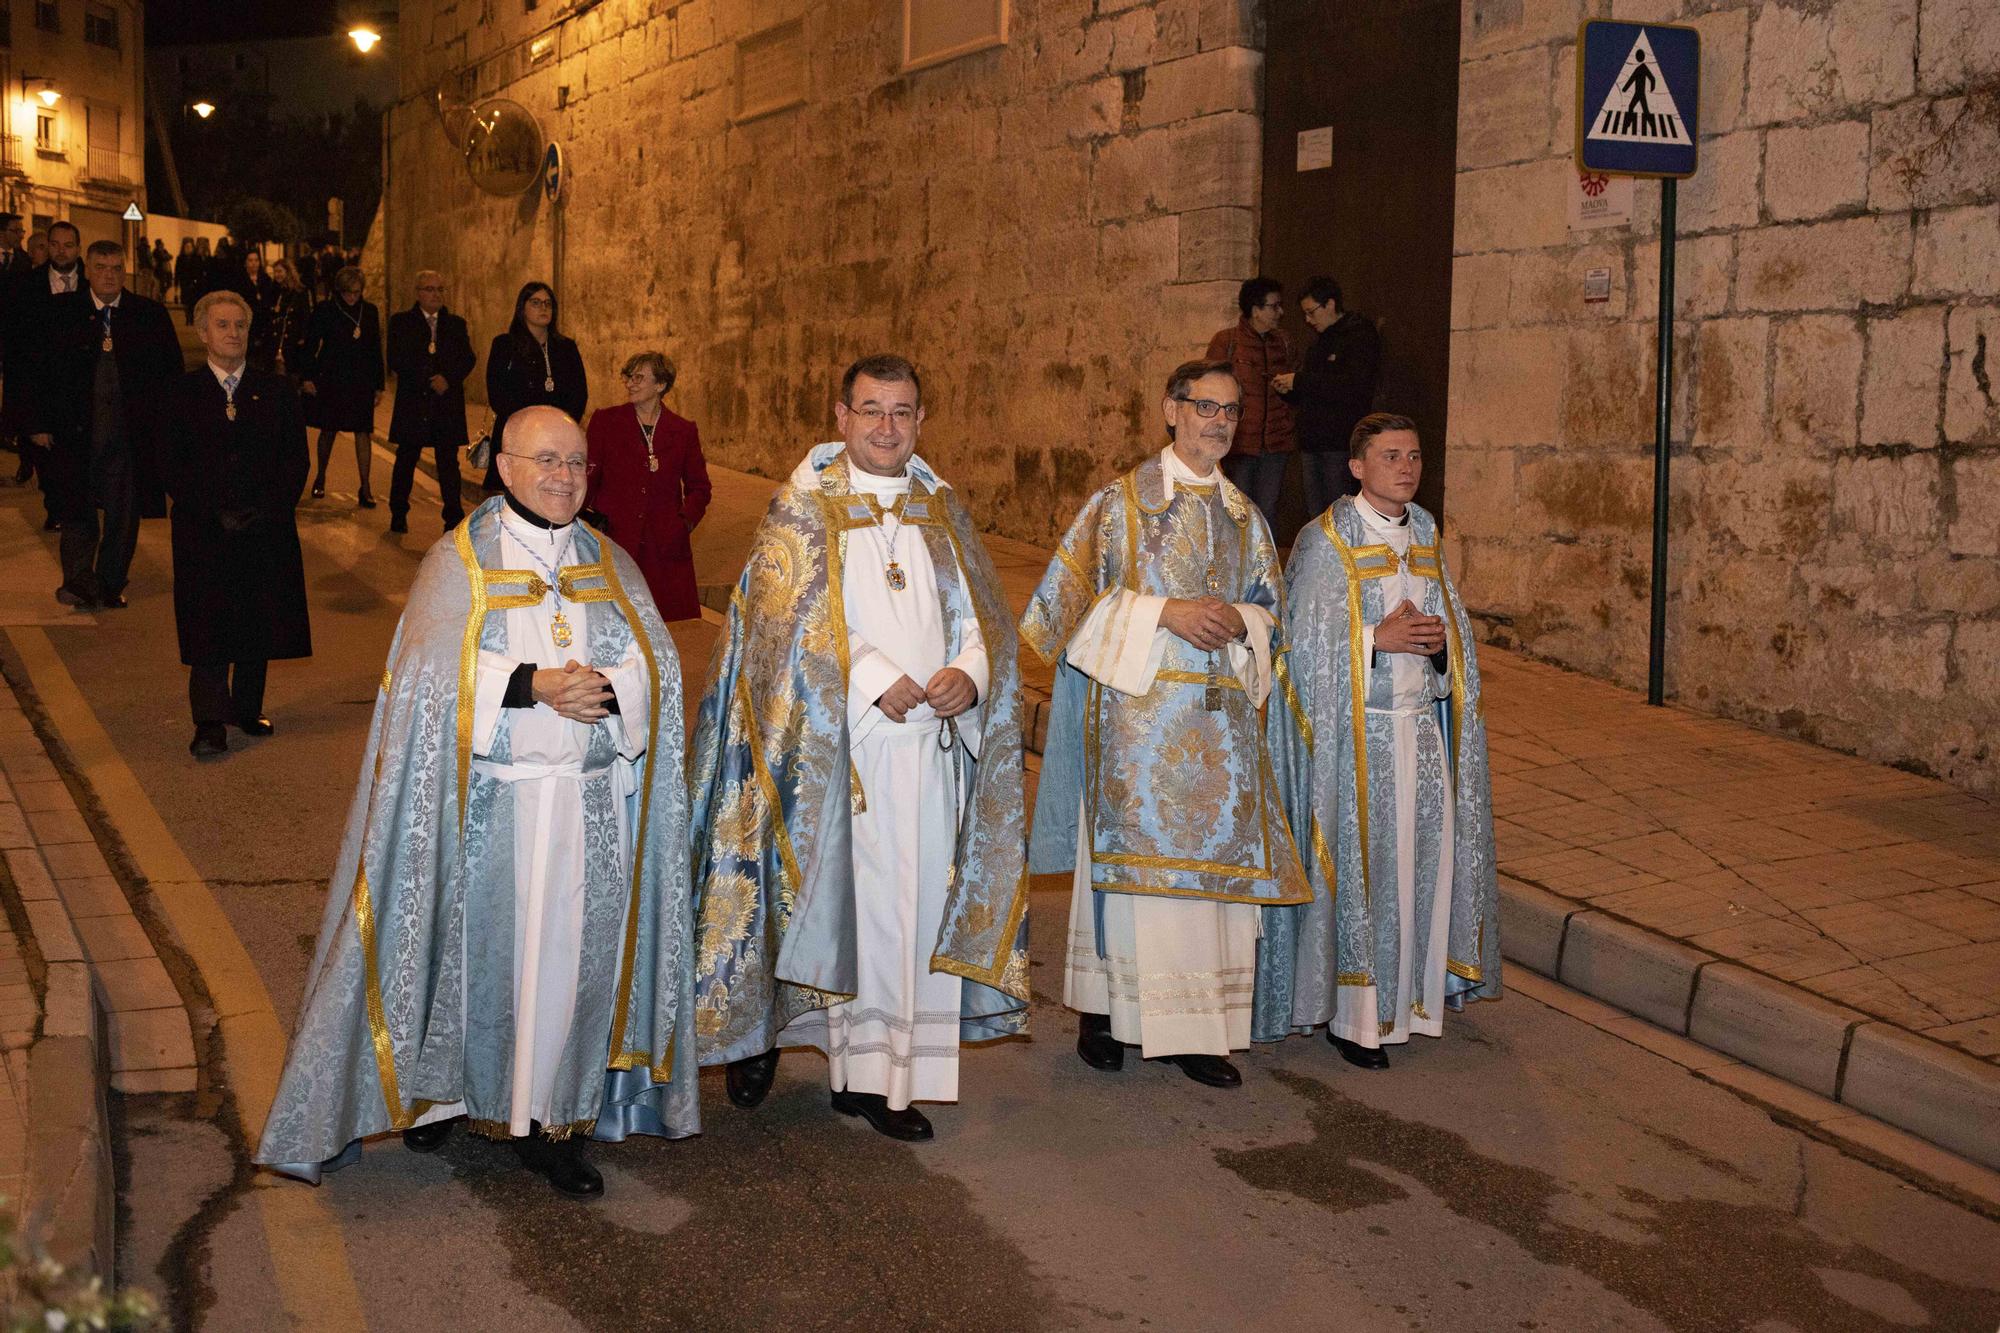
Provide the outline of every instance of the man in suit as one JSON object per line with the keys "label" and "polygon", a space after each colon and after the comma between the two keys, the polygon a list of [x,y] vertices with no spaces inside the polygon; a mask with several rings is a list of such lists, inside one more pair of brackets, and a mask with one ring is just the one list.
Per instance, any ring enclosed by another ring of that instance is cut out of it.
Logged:
{"label": "man in suit", "polygon": [[172,508],[175,607],[181,660],[190,667],[189,698],[196,730],[189,751],[200,760],[227,752],[227,724],[251,736],[270,736],[275,728],[262,709],[269,660],[311,655],[309,615],[295,509],[310,467],[303,416],[287,378],[246,364],[253,311],[239,293],[223,290],[206,295],[195,305],[194,325],[207,353],[206,364],[171,383],[161,430],[161,461]]}
{"label": "man in suit", "polygon": [[88,608],[121,609],[141,517],[164,515],[154,452],[156,416],[164,387],[183,370],[181,348],[164,305],[124,289],[124,249],[118,242],[102,240],[90,244],[84,262],[85,290],[52,297],[29,410],[32,439],[49,452],[44,470],[45,496],[63,528],[60,550],[64,580],[56,595],[64,604]]}
{"label": "man in suit", "polygon": [[[21,461],[14,482],[22,486],[45,470],[45,451],[29,437],[29,406],[41,369],[51,301],[56,296],[76,291],[82,284],[80,232],[72,223],[62,221],[52,224],[46,236],[46,260],[24,271],[8,270],[0,279],[0,290],[5,290],[4,306],[0,306],[0,338],[4,338],[7,354],[5,396],[0,401],[0,432],[19,438]],[[54,530],[60,525],[53,504],[47,502],[45,477],[45,530]]]}
{"label": "man in suit", "polygon": [[24,247],[28,229],[22,215],[14,212],[0,212],[0,276],[23,273],[33,266]]}
{"label": "man in suit", "polygon": [[441,273],[427,269],[416,275],[416,305],[391,316],[387,334],[387,364],[397,381],[389,435],[396,452],[389,499],[391,532],[405,533],[416,464],[425,448],[433,449],[445,531],[453,530],[463,516],[457,451],[468,444],[462,384],[476,362],[465,320],[445,309],[446,281]]}

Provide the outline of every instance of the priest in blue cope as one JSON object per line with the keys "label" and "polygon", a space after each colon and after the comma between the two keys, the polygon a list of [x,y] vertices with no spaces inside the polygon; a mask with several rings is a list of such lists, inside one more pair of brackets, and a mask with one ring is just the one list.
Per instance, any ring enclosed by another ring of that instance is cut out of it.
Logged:
{"label": "priest in blue cope", "polygon": [[1309,903],[1266,908],[1252,1022],[1256,1039],[1269,1041],[1322,1028],[1345,1059],[1366,1069],[1387,1067],[1385,1048],[1416,1035],[1441,1036],[1444,1010],[1500,994],[1499,919],[1486,742],[1476,652],[1464,607],[1446,569],[1436,520],[1413,501],[1422,464],[1415,424],[1406,417],[1376,412],[1357,424],[1350,442],[1350,469],[1361,483],[1360,495],[1343,497],[1301,531],[1293,549],[1267,734],[1278,786],[1313,889]]}
{"label": "priest in blue cope", "polygon": [[601,1194],[602,1177],[581,1155],[581,1141],[698,1132],[687,821],[679,661],[638,569],[625,553],[575,519],[586,484],[583,432],[556,407],[532,407],[509,419],[500,460],[508,494],[488,501],[425,556],[391,647],[295,1035],[255,1160],[310,1182],[358,1157],[362,1138],[399,1130],[411,1151],[436,1151],[455,1120],[514,1145],[524,1164],[573,1197]]}

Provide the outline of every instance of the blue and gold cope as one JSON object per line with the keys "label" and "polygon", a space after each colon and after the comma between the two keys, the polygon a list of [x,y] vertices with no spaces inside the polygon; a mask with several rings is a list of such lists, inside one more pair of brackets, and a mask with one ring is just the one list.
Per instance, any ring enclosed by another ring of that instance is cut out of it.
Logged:
{"label": "blue and gold cope", "polygon": [[[361,1137],[409,1127],[430,1107],[463,1102],[475,1127],[504,1135],[511,1106],[515,887],[514,786],[474,771],[474,696],[480,651],[508,652],[506,611],[540,603],[547,583],[538,572],[500,567],[501,498],[484,503],[424,558],[394,637],[371,721],[360,784],[350,812],[293,1043],[256,1160],[307,1180],[355,1158]],[[645,662],[650,701],[647,747],[629,780],[583,781],[585,846],[605,850],[630,837],[631,857],[592,854],[586,860],[582,946],[575,1014],[558,1070],[548,1132],[617,1139],[632,1131],[680,1136],[698,1131],[690,961],[692,937],[678,657],[637,568],[625,553],[580,523],[575,526],[574,563],[557,572],[567,601],[580,607],[590,662],[617,663],[636,650]],[[610,728],[596,727],[583,765],[586,778],[621,763]],[[504,710],[486,758],[507,763],[511,717]]]}
{"label": "blue and gold cope", "polygon": [[[1384,1032],[1407,997],[1396,994],[1400,942],[1396,909],[1398,861],[1393,717],[1368,711],[1392,708],[1392,668],[1364,660],[1362,630],[1388,614],[1383,580],[1405,568],[1424,582],[1418,611],[1444,620],[1451,696],[1439,704],[1444,750],[1427,763],[1420,746],[1416,798],[1420,824],[1441,825],[1442,801],[1451,800],[1454,820],[1445,996],[1452,1005],[1502,992],[1497,882],[1480,680],[1471,625],[1442,557],[1437,522],[1418,505],[1408,505],[1411,544],[1405,557],[1371,539],[1353,497],[1344,497],[1298,535],[1287,572],[1288,600],[1274,661],[1274,698],[1266,719],[1269,747],[1291,826],[1306,851],[1312,901],[1265,912],[1253,1021],[1254,1038],[1270,1041],[1313,1026],[1303,1019],[1328,1008],[1335,986],[1374,986]],[[1436,852],[1417,866],[1413,911],[1426,918],[1435,892]]]}
{"label": "blue and gold cope", "polygon": [[[1029,859],[1036,873],[1072,872],[1082,809],[1094,887],[1100,891],[1264,904],[1303,902],[1309,895],[1267,758],[1259,714],[1222,654],[1210,655],[1172,636],[1152,689],[1137,697],[1111,689],[1069,664],[1065,647],[1096,604],[1120,591],[1193,600],[1210,595],[1211,569],[1224,602],[1256,604],[1278,617],[1284,600],[1275,550],[1264,521],[1240,490],[1220,476],[1214,484],[1170,483],[1157,455],[1092,496],[1067,532],[1021,620],[1021,638],[1048,662],[1060,661],[1038,792]],[[1219,708],[1207,707],[1210,688],[1219,687]]]}
{"label": "blue and gold cope", "polygon": [[[850,820],[883,794],[864,792],[849,757],[847,698],[850,664],[843,586],[847,534],[880,521],[871,497],[853,492],[841,444],[818,445],[768,507],[730,601],[725,635],[712,661],[693,741],[689,780],[696,837],[692,850],[697,906],[696,1029],[704,1065],[768,1051],[785,1025],[807,1011],[851,999],[856,989],[856,924]],[[924,541],[935,570],[949,660],[962,650],[968,626],[978,625],[991,666],[979,758],[962,753],[964,810],[955,844],[949,896],[928,966],[962,977],[961,1037],[973,1041],[1026,1031],[1028,990],[1022,728],[1016,637],[995,570],[959,497],[914,455],[908,463],[912,484],[899,516]]]}

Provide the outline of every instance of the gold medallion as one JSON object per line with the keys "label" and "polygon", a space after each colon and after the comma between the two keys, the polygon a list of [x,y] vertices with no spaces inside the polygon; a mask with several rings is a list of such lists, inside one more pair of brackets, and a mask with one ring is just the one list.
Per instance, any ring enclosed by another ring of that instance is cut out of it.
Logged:
{"label": "gold medallion", "polygon": [[100,346],[101,351],[105,353],[113,352],[114,346],[113,340],[108,334],[102,338]]}
{"label": "gold medallion", "polygon": [[553,377],[546,377],[544,383],[544,390],[547,392],[553,392],[556,386]]}
{"label": "gold medallion", "polygon": [[649,471],[658,471],[659,463],[656,457],[649,454],[647,461]]}
{"label": "gold medallion", "polygon": [[362,335],[362,330],[360,325],[357,323],[352,332],[352,339],[359,340]]}
{"label": "gold medallion", "polygon": [[238,414],[237,405],[231,400],[226,403],[225,412],[226,418],[231,421],[236,421]]}
{"label": "gold medallion", "polygon": [[907,580],[905,572],[897,561],[892,558],[885,570],[885,577],[890,590],[901,591],[907,587]]}
{"label": "gold medallion", "polygon": [[562,612],[558,611],[552,620],[552,640],[557,647],[566,649],[572,645],[574,638],[572,627]]}
{"label": "gold medallion", "polygon": [[434,340],[428,344],[428,353],[434,356],[437,352],[437,346]]}
{"label": "gold medallion", "polygon": [[1206,571],[1204,585],[1209,595],[1219,595],[1222,587],[1220,575],[1212,564]]}

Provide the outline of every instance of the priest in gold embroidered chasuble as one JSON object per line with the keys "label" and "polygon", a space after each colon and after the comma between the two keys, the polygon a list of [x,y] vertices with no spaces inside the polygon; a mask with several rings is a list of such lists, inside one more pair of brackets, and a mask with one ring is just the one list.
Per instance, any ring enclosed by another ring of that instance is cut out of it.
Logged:
{"label": "priest in gold embroidered chasuble", "polygon": [[1263,517],[1219,469],[1240,415],[1241,390],[1226,363],[1192,362],[1174,371],[1162,404],[1171,443],[1095,495],[1072,524],[1021,620],[1022,639],[1059,668],[1030,842],[1033,871],[1074,874],[1065,974],[1065,1003],[1081,1012],[1079,1054],[1100,1070],[1122,1068],[1125,1045],[1137,1045],[1146,1058],[1169,1057],[1199,1083],[1234,1087],[1241,1079],[1226,1055],[1248,1045],[1260,906],[1303,902],[1310,896],[1268,762],[1259,710],[1270,690],[1272,633],[1283,599],[1276,553]]}
{"label": "priest in gold embroidered chasuble", "polygon": [[825,1053],[833,1107],[901,1140],[929,1139],[933,1127],[911,1103],[957,1100],[959,1043],[1025,1032],[1028,997],[1022,723],[1015,631],[995,572],[962,500],[915,451],[923,416],[918,372],[900,357],[880,356],[849,368],[835,414],[844,439],[813,448],[771,502],[735,591],[699,713],[691,765],[698,911],[696,1021],[704,1064],[726,1064],[730,1101],[749,1109],[770,1093],[781,1046],[813,1046]]}

